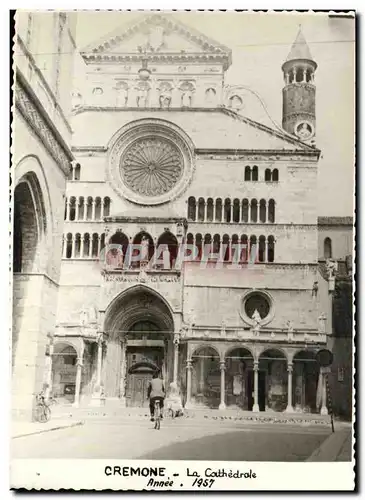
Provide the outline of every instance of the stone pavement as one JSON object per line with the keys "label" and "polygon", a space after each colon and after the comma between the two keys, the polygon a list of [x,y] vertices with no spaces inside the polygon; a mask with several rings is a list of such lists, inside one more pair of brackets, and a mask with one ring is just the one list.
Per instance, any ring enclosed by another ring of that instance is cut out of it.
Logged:
{"label": "stone pavement", "polygon": [[44,423],[34,422],[13,422],[11,426],[11,436],[13,439],[42,433],[76,426],[83,425],[84,422],[75,420],[67,420],[55,419]]}
{"label": "stone pavement", "polygon": [[350,461],[352,456],[352,451],[351,447],[352,439],[352,433],[351,429],[342,428],[329,435],[324,441],[312,454],[307,460],[308,461],[322,462],[343,461]]}

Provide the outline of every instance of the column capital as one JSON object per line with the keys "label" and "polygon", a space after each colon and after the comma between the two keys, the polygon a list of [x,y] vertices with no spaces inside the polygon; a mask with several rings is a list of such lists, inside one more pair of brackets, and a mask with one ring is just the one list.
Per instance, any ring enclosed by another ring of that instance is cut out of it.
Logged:
{"label": "column capital", "polygon": [[181,337],[180,333],[179,332],[175,332],[174,335],[173,342],[175,347],[178,347],[180,343]]}
{"label": "column capital", "polygon": [[293,371],[293,363],[288,363],[287,367],[287,371],[290,373],[294,372]]}
{"label": "column capital", "polygon": [[222,361],[221,359],[220,364],[220,369],[221,371],[226,369],[226,367],[225,360]]}
{"label": "column capital", "polygon": [[186,368],[187,370],[191,370],[192,368],[192,359],[191,361],[190,359],[186,361]]}
{"label": "column capital", "polygon": [[81,367],[82,369],[83,365],[83,361],[82,358],[78,357],[77,360],[76,365],[77,367]]}
{"label": "column capital", "polygon": [[254,371],[258,371],[259,366],[259,362],[258,361],[254,361],[253,365],[254,369]]}

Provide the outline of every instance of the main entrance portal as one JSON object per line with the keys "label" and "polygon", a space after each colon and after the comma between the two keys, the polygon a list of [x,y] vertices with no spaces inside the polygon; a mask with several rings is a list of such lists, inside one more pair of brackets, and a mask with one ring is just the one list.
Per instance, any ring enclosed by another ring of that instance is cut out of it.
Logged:
{"label": "main entrance portal", "polygon": [[106,318],[106,329],[109,333],[109,338],[106,363],[105,394],[107,398],[120,399],[121,406],[136,407],[148,407],[147,391],[149,382],[156,371],[160,373],[167,388],[172,381],[174,357],[173,334],[174,330],[172,315],[164,299],[155,292],[142,286],[137,286],[127,292],[111,305]]}

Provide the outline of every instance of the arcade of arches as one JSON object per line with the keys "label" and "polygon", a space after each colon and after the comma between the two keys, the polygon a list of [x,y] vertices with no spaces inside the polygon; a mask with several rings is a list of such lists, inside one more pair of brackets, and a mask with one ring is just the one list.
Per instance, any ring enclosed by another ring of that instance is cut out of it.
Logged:
{"label": "arcade of arches", "polygon": [[327,414],[326,402],[323,393],[324,379],[317,363],[314,350],[299,350],[295,353],[289,349],[261,347],[261,351],[255,351],[255,345],[238,345],[227,342],[211,343],[194,341],[191,345],[176,333],[176,318],[163,298],[153,291],[139,284],[118,296],[110,305],[105,313],[103,338],[80,349],[58,339],[54,347],[52,373],[52,390],[54,396],[65,402],[76,403],[104,400],[109,404],[114,401],[120,406],[144,407],[148,405],[147,394],[148,383],[155,371],[161,371],[167,390],[171,382],[177,382],[181,390],[185,408],[237,409],[252,411],[302,412]]}

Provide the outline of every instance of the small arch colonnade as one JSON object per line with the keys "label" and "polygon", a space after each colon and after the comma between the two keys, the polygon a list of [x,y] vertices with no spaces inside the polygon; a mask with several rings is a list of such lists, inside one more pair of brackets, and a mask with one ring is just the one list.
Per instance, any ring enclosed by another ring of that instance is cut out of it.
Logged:
{"label": "small arch colonnade", "polygon": [[199,345],[194,344],[188,345],[188,351],[186,363],[186,408],[192,408],[202,406],[223,410],[230,406],[254,412],[265,411],[278,411],[290,413],[297,412],[328,414],[326,395],[325,376],[316,359],[316,350],[301,349],[293,350],[277,347],[258,346],[258,351],[246,345],[233,345],[204,343]]}
{"label": "small arch colonnade", "polygon": [[275,200],[271,199],[267,201],[264,199],[259,200],[255,199],[250,200],[246,199],[240,200],[236,198],[235,199],[209,198],[205,199],[201,197],[197,199],[191,196],[188,200],[188,220],[198,222],[239,223],[275,223],[275,212],[276,204]]}
{"label": "small arch colonnade", "polygon": [[[261,235],[258,237],[255,235],[249,235],[244,234],[240,236],[236,234],[230,236],[227,234],[219,235],[221,234],[205,234],[204,236],[200,233],[195,234],[188,233],[186,239],[187,245],[196,246],[198,254],[195,260],[200,262],[206,252],[208,246],[210,255],[209,260],[213,261],[219,258],[225,262],[266,262],[270,263],[275,261],[275,250],[276,238],[272,235],[267,236]],[[237,249],[241,255],[236,255]]]}
{"label": "small arch colonnade", "polygon": [[110,215],[110,209],[111,201],[109,197],[103,197],[79,196],[71,196],[65,200],[65,210],[64,221],[102,221],[104,217]]}

